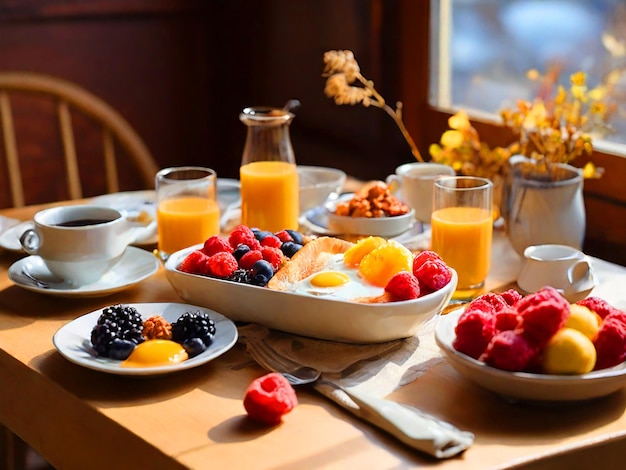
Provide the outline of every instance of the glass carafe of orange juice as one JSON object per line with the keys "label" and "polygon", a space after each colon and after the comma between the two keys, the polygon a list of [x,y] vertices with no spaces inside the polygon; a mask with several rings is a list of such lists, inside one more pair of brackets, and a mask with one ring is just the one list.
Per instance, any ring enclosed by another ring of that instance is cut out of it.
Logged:
{"label": "glass carafe of orange juice", "polygon": [[247,127],[247,135],[240,170],[242,224],[273,232],[287,229],[298,230],[299,202],[299,190],[297,170],[289,130],[294,115],[288,108],[256,107],[244,108],[239,118]]}

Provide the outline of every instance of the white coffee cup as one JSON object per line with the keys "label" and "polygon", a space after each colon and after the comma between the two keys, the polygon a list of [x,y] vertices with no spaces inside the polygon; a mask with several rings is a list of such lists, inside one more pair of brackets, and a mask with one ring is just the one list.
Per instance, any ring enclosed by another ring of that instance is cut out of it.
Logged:
{"label": "white coffee cup", "polygon": [[414,209],[415,213],[415,219],[423,223],[430,223],[430,219],[433,205],[433,195],[434,181],[441,176],[455,175],[455,171],[451,166],[435,163],[412,162],[401,165],[396,168],[395,174],[390,175],[385,179],[393,192],[400,191],[400,199]]}
{"label": "white coffee cup", "polygon": [[524,262],[517,280],[518,286],[526,292],[535,292],[547,286],[560,290],[568,301],[572,303],[586,297],[597,284],[589,258],[583,253],[575,248],[565,245],[547,244],[527,247],[524,252]]}
{"label": "white coffee cup", "polygon": [[139,235],[140,230],[130,222],[118,211],[112,208],[89,205],[75,205],[51,208],[40,211],[33,217],[34,227],[25,231],[20,238],[21,245],[28,254],[40,256],[52,274],[75,286],[87,285],[97,281],[121,259],[127,247]]}

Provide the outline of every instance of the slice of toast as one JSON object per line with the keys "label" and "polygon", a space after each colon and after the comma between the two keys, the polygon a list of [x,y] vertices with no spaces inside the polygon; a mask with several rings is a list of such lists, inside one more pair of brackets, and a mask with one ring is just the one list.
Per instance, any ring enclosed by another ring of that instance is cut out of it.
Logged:
{"label": "slice of toast", "polygon": [[333,255],[346,252],[354,243],[333,237],[319,237],[308,242],[284,265],[276,273],[269,282],[267,287],[271,289],[284,291],[288,290],[297,282],[316,272],[323,270],[329,263]]}

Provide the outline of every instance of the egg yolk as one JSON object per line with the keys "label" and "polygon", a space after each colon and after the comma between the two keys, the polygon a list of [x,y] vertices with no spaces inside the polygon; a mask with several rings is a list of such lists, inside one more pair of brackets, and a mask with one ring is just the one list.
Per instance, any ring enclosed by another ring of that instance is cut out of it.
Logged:
{"label": "egg yolk", "polygon": [[348,283],[350,280],[349,276],[344,273],[333,271],[324,271],[326,272],[321,272],[316,275],[312,277],[310,281],[313,286],[318,287],[337,287]]}
{"label": "egg yolk", "polygon": [[134,350],[126,360],[121,363],[122,367],[145,367],[165,365],[177,363],[185,361],[188,357],[188,355],[181,345],[173,341],[160,339],[148,340],[136,346]]}

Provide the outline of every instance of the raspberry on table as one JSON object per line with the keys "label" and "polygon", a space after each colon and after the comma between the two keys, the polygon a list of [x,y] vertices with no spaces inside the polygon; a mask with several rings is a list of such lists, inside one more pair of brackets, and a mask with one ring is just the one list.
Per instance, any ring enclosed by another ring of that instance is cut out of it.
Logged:
{"label": "raspberry on table", "polygon": [[243,403],[245,409],[249,417],[258,422],[269,425],[277,425],[282,421],[282,417],[293,409],[298,403],[296,392],[286,378],[278,373],[272,372],[254,380],[247,389],[244,396]]}
{"label": "raspberry on table", "polygon": [[206,263],[209,275],[224,279],[230,277],[239,267],[238,263],[234,256],[229,252],[219,252],[207,258]]}
{"label": "raspberry on table", "polygon": [[259,249],[251,250],[244,254],[239,260],[238,265],[239,263],[239,268],[248,270],[252,269],[252,266],[258,261],[263,259],[262,253],[259,246]]}
{"label": "raspberry on table", "polygon": [[415,299],[420,297],[420,287],[418,279],[413,274],[406,271],[402,271],[393,276],[385,287],[385,291],[390,295],[392,301],[399,301]]}
{"label": "raspberry on table", "polygon": [[449,283],[452,278],[452,273],[445,263],[443,261],[434,259],[426,259],[413,273],[420,283],[420,287],[429,292],[433,292],[439,290]]}
{"label": "raspberry on table", "polygon": [[221,252],[225,252],[232,253],[233,249],[227,240],[219,236],[210,236],[205,242],[203,247],[201,251],[204,252],[207,256],[211,256],[217,253]]}
{"label": "raspberry on table", "polygon": [[260,249],[260,244],[256,237],[254,233],[250,228],[245,225],[241,224],[234,229],[229,236],[228,241],[230,245],[233,249],[242,244],[248,245],[252,249]]}

